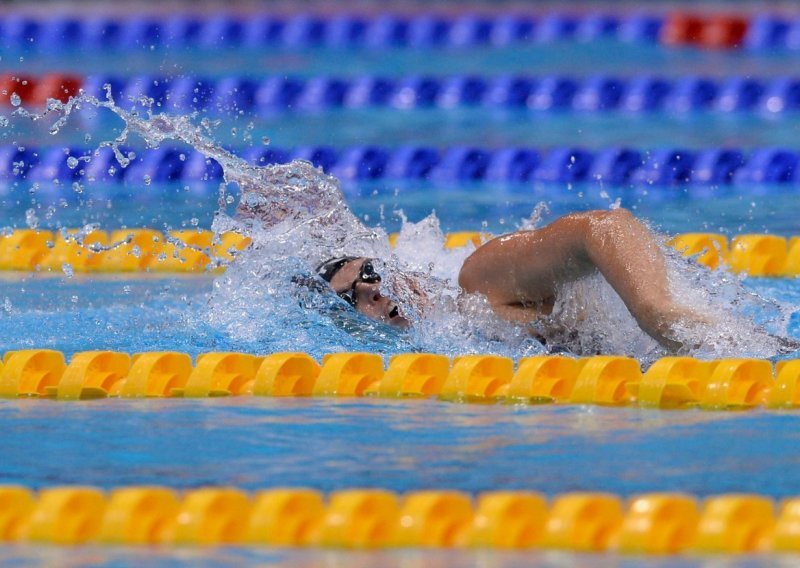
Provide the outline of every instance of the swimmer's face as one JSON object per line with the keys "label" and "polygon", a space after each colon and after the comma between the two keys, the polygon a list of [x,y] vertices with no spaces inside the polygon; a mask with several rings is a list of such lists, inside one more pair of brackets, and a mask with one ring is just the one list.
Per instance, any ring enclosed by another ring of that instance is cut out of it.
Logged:
{"label": "swimmer's face", "polygon": [[409,321],[401,315],[399,308],[395,303],[381,293],[379,280],[371,281],[370,275],[377,279],[377,275],[371,269],[371,264],[365,265],[370,262],[368,258],[358,258],[349,262],[336,272],[330,282],[331,286],[338,295],[349,295],[356,310],[370,318],[388,323],[392,325],[404,328],[409,326]]}

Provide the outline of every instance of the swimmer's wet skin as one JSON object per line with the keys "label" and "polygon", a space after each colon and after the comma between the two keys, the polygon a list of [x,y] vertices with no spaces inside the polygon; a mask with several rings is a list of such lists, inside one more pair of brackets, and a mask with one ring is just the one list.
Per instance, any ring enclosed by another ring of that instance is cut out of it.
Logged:
{"label": "swimmer's wet skin", "polygon": [[560,286],[599,271],[620,297],[643,331],[667,348],[676,349],[682,345],[673,336],[675,323],[704,323],[704,317],[688,307],[677,303],[670,292],[664,256],[653,234],[626,209],[610,211],[592,211],[567,215],[540,229],[514,233],[494,239],[482,246],[466,260],[460,272],[459,283],[464,291],[484,294],[498,314],[513,321],[526,322],[551,311]]}
{"label": "swimmer's wet skin", "polygon": [[[682,345],[673,335],[675,323],[698,324],[708,323],[701,314],[676,302],[669,290],[665,259],[653,234],[624,208],[611,211],[592,211],[567,215],[540,229],[516,232],[496,238],[482,245],[464,262],[459,275],[459,284],[464,292],[484,294],[496,313],[507,320],[519,323],[529,323],[540,317],[551,313],[560,287],[599,271],[619,295],[641,328],[663,346],[675,350]],[[360,312],[374,319],[405,327],[408,323],[394,302],[380,293],[380,278],[364,278],[364,268],[374,271],[369,259],[344,257],[325,262],[318,271],[338,294],[346,298]]]}

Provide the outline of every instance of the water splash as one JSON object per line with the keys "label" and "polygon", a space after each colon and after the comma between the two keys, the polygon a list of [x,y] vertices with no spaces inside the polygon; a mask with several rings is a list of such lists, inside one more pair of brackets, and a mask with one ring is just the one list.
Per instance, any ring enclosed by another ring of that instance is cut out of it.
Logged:
{"label": "water splash", "polygon": [[[56,118],[49,131],[56,134],[74,111],[85,105],[106,109],[120,117],[125,124],[116,139],[99,144],[111,148],[121,168],[127,167],[134,156],[120,149],[134,133],[153,149],[168,140],[181,141],[221,165],[225,184],[236,184],[241,192],[235,218],[218,212],[212,227],[215,232],[236,231],[248,233],[255,243],[215,281],[205,310],[200,313],[203,322],[241,343],[247,343],[262,351],[293,350],[315,354],[343,350],[365,350],[392,353],[403,351],[434,351],[450,355],[469,352],[494,353],[518,357],[547,351],[533,336],[544,337],[549,349],[564,349],[576,354],[623,353],[648,361],[667,353],[641,330],[617,295],[599,274],[562,287],[552,315],[530,328],[504,322],[494,314],[484,297],[460,295],[456,282],[461,264],[474,248],[449,251],[443,248],[445,237],[434,214],[415,224],[402,217],[402,228],[393,252],[384,229],[365,227],[347,206],[337,180],[305,161],[256,167],[220,146],[213,138],[214,123],[205,119],[196,124],[196,117],[146,113],[122,109],[114,103],[109,90],[105,101],[84,94],[65,103],[50,100],[44,114],[36,115],[19,108],[14,113],[37,121],[54,114]],[[779,351],[779,342],[761,327],[765,326],[773,333],[785,332],[788,319],[787,309],[749,294],[738,280],[724,273],[712,274],[666,250],[675,296],[688,299],[711,315],[714,323],[702,330],[688,328],[675,330],[684,340],[686,354],[706,357],[743,356],[770,357]],[[313,279],[313,267],[327,258],[348,254],[383,259],[384,287],[399,301],[415,325],[406,333],[367,319],[347,308],[335,294],[297,283]],[[547,207],[541,203],[519,229],[529,230],[538,227]],[[229,201],[221,194],[221,207]]]}
{"label": "water splash", "polygon": [[318,249],[324,248],[325,252],[308,247],[307,254],[309,259],[348,251],[352,254],[386,252],[388,244],[384,230],[366,228],[347,207],[336,179],[323,173],[309,162],[300,160],[285,164],[254,166],[220,146],[211,136],[216,123],[205,118],[195,125],[192,116],[155,114],[147,107],[144,114],[116,106],[107,84],[107,100],[102,100],[83,94],[64,103],[51,99],[43,114],[34,114],[20,107],[14,114],[38,121],[54,114],[58,117],[49,128],[50,134],[56,134],[64,127],[72,113],[86,105],[109,110],[123,120],[124,127],[114,140],[101,142],[97,149],[107,147],[112,150],[119,165],[125,169],[136,155],[122,150],[132,133],[141,137],[149,148],[156,148],[168,140],[183,142],[209,158],[218,162],[222,168],[225,184],[236,184],[241,191],[235,227],[253,232],[255,238],[280,225],[283,233],[311,227],[306,237],[311,237]]}

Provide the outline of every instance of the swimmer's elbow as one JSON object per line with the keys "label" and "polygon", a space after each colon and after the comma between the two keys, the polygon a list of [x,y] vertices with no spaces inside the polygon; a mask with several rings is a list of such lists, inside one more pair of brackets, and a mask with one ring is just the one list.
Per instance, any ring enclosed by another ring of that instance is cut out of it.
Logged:
{"label": "swimmer's elbow", "polygon": [[570,219],[577,230],[590,235],[599,232],[606,232],[615,228],[626,227],[638,223],[632,213],[628,210],[624,208],[619,208],[612,210],[595,210],[571,214],[563,218]]}
{"label": "swimmer's elbow", "polygon": [[465,260],[459,273],[458,282],[460,288],[466,293],[487,293],[488,285],[486,276],[487,272],[480,259],[474,254]]}

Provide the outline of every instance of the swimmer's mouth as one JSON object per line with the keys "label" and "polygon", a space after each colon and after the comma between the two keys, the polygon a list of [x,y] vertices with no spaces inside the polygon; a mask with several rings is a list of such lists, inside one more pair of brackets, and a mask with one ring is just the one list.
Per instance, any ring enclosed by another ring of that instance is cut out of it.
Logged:
{"label": "swimmer's mouth", "polygon": [[400,315],[399,310],[397,306],[395,306],[389,311],[389,315],[388,313],[390,319],[394,318]]}

